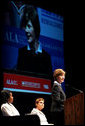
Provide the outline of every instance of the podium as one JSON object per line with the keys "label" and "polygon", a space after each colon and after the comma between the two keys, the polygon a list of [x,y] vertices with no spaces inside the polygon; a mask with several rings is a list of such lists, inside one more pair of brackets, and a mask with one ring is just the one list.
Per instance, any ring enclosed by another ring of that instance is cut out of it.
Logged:
{"label": "podium", "polygon": [[84,125],[84,93],[80,93],[67,99],[64,103],[64,115],[65,125]]}

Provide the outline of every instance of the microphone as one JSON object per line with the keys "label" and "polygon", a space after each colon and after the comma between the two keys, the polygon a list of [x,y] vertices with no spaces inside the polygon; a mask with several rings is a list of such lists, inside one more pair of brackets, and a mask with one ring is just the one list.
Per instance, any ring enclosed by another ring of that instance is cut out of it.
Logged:
{"label": "microphone", "polygon": [[65,84],[65,86],[75,90],[81,93],[83,93],[83,91],[72,86],[68,84]]}

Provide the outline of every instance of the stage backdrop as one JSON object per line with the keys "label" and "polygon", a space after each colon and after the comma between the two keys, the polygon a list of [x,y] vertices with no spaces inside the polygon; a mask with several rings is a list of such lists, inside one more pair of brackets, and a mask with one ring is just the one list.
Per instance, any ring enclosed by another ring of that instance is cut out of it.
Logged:
{"label": "stage backdrop", "polygon": [[[47,51],[50,54],[52,66],[52,71],[57,68],[61,68],[64,69],[64,46],[63,48],[64,40],[64,21],[63,17],[52,12],[50,12],[41,8],[38,7],[37,10],[38,12],[41,30],[40,34],[39,41],[43,49]],[[1,37],[2,41],[1,52],[1,61],[0,68],[5,69],[12,70],[16,68],[16,66],[18,58],[18,51],[20,47],[25,47],[23,46],[27,45],[27,39],[25,33],[25,31],[20,28],[20,25],[21,17],[23,14],[23,12],[25,5],[23,5],[19,8],[18,9],[17,5],[12,2],[8,4],[10,4],[10,8],[12,8],[12,12],[15,20],[11,19],[9,19],[14,21],[16,22],[10,23],[11,21],[8,20],[9,17],[6,18],[7,22],[5,20],[5,24],[2,27]],[[64,89],[64,84],[63,87]],[[6,11],[5,12],[6,14]]]}

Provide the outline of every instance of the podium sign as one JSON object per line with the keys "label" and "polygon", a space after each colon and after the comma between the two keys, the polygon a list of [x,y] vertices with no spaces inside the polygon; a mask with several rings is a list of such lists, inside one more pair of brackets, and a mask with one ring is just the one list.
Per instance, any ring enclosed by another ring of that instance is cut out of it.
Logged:
{"label": "podium sign", "polygon": [[64,102],[64,107],[65,105],[64,110],[65,124],[66,125],[84,125],[84,93],[80,93],[76,95],[69,98]]}

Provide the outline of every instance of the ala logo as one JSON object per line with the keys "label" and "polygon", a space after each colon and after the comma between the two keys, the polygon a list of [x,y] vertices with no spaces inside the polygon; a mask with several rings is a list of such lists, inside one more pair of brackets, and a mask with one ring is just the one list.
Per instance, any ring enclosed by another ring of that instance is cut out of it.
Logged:
{"label": "ala logo", "polygon": [[49,86],[46,84],[43,85],[44,89],[49,89]]}
{"label": "ala logo", "polygon": [[18,82],[15,80],[7,79],[6,84],[13,85],[18,85]]}

